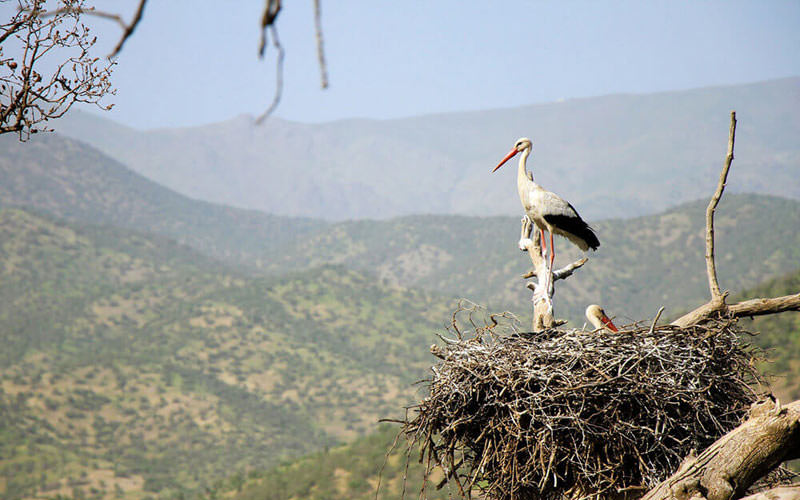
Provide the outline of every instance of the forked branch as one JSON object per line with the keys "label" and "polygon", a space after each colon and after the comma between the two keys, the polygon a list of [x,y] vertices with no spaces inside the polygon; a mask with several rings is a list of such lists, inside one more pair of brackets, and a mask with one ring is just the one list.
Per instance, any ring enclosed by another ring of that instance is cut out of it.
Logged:
{"label": "forked branch", "polygon": [[708,279],[711,297],[708,302],[676,320],[672,324],[681,327],[686,327],[704,322],[717,317],[725,317],[732,318],[771,314],[793,310],[800,310],[800,294],[774,298],[762,298],[745,301],[737,304],[729,305],[724,302],[728,292],[721,292],[718,281],[715,261],[714,214],[725,188],[728,175],[734,155],[734,149],[736,122],[736,113],[732,110],[731,115],[727,155],[725,161],[716,190],[710,201],[706,211],[706,251],[705,255]]}
{"label": "forked branch", "polygon": [[726,183],[728,174],[734,155],[735,130],[736,126],[736,112],[732,111],[730,117],[731,118],[730,125],[728,147],[727,153],[723,169],[715,192],[710,201],[706,211],[706,254],[705,254],[709,286],[711,294],[711,302],[718,303],[724,302],[724,295],[721,293],[718,281],[715,263],[714,242],[714,214],[717,206],[722,196]]}

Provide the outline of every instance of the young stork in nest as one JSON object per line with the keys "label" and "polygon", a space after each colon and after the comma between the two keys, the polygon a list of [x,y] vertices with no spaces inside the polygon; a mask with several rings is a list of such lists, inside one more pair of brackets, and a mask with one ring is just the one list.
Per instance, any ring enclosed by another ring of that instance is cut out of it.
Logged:
{"label": "young stork in nest", "polygon": [[532,150],[532,141],[527,138],[519,138],[511,150],[492,171],[497,171],[500,167],[517,154],[521,154],[519,161],[517,181],[519,196],[528,218],[539,228],[543,252],[546,247],[544,235],[546,229],[550,234],[550,246],[549,267],[552,271],[555,254],[553,239],[553,234],[557,234],[568,239],[583,251],[596,250],[600,244],[598,239],[592,229],[579,215],[572,205],[554,193],[546,190],[534,182],[533,173],[526,170],[527,159]]}

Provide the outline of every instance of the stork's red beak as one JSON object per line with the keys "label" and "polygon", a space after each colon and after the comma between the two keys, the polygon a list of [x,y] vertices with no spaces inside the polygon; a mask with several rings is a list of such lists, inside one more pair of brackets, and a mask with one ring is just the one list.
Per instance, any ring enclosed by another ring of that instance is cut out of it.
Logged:
{"label": "stork's red beak", "polygon": [[618,332],[617,328],[613,323],[610,318],[608,318],[604,313],[600,318],[603,323],[607,328],[613,332]]}
{"label": "stork's red beak", "polygon": [[493,172],[494,172],[500,168],[503,164],[513,157],[518,153],[518,152],[515,146],[501,161],[492,171]]}

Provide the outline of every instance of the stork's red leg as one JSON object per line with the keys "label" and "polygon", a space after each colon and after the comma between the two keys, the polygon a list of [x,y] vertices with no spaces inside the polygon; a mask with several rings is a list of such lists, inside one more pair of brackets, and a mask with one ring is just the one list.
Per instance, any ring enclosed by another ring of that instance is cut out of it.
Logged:
{"label": "stork's red leg", "polygon": [[541,245],[541,254],[544,258],[546,247],[546,243],[543,229],[540,229]]}
{"label": "stork's red leg", "polygon": [[550,271],[552,272],[555,254],[552,229],[550,232]]}

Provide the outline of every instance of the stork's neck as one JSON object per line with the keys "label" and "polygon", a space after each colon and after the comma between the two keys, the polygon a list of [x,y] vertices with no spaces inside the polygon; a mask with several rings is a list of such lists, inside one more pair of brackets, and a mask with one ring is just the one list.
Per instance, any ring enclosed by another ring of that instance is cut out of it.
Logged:
{"label": "stork's neck", "polygon": [[590,315],[586,317],[595,328],[596,329],[602,329],[606,328],[606,326],[597,315]]}
{"label": "stork's neck", "polygon": [[[519,159],[518,170],[518,185],[522,186],[526,185],[532,181],[527,177],[526,164],[531,149],[529,148],[522,151]],[[533,177],[532,172],[530,177]]]}

